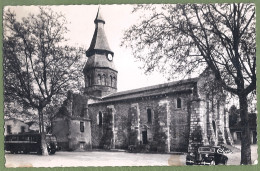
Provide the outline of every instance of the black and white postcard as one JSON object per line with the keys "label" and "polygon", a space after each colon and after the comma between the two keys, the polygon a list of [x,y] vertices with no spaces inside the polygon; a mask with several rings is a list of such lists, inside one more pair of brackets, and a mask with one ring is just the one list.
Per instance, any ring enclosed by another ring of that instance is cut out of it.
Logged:
{"label": "black and white postcard", "polygon": [[4,126],[5,167],[68,167],[109,166],[167,166],[206,165],[258,165],[257,142],[256,78],[256,16],[254,3],[223,3],[221,4],[149,4],[127,5],[64,5],[42,6],[4,6],[3,15]]}

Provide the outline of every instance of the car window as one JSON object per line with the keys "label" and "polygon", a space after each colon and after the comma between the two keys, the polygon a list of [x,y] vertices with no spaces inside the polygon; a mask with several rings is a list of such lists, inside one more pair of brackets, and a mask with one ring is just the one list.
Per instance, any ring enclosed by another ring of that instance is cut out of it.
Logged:
{"label": "car window", "polygon": [[46,135],[46,141],[50,142],[53,141],[51,142],[56,142],[56,137],[51,135]]}

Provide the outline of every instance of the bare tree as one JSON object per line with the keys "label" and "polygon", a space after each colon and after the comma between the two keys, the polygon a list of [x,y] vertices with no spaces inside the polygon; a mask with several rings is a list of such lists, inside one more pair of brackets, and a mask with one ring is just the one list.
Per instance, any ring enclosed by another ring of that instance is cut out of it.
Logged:
{"label": "bare tree", "polygon": [[255,17],[255,4],[189,4],[167,5],[139,5],[134,8],[133,12],[142,12],[141,22],[132,26],[125,33],[122,44],[132,48],[135,57],[144,63],[145,72],[150,72],[156,69],[170,77],[182,73],[186,73],[197,72],[203,68],[208,67],[214,72],[216,78],[225,90],[239,97],[240,113],[243,127],[242,128],[241,164],[251,164],[250,135],[248,121],[248,95],[256,89],[256,50]]}
{"label": "bare tree", "polygon": [[4,38],[3,43],[4,65],[4,90],[5,100],[10,101],[16,101],[24,107],[26,108],[30,107],[38,110],[40,131],[42,135],[42,142],[43,156],[48,154],[44,136],[44,123],[43,112],[46,106],[52,102],[53,98],[62,95],[78,81],[78,79],[82,77],[80,63],[79,61],[83,53],[82,49],[79,49],[72,47],[66,45],[66,40],[64,35],[68,30],[66,26],[67,22],[63,14],[60,14],[55,12],[49,8],[44,8],[40,7],[37,15],[31,14],[20,21],[17,18],[14,12],[7,10],[4,13]]}

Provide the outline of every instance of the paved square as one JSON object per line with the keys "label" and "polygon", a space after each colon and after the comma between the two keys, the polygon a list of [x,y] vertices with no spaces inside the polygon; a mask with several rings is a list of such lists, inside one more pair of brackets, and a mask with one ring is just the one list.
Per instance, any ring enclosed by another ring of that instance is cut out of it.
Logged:
{"label": "paved square", "polygon": [[[5,155],[6,159],[5,167],[77,167],[81,166],[85,167],[90,166],[180,166],[185,164],[186,155],[160,154],[135,153],[121,152],[92,151],[88,152],[66,152],[62,151],[55,154],[56,155],[42,156],[34,154],[10,154],[8,153]],[[228,158],[228,165],[240,165],[240,150],[231,154],[227,154]],[[257,145],[251,145],[252,155],[252,160],[256,165],[257,155]]]}

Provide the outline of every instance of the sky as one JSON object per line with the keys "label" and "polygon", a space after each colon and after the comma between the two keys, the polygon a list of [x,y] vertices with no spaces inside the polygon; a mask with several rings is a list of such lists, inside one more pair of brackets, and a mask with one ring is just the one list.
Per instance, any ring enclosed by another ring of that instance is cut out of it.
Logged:
{"label": "sky", "polygon": [[[106,23],[104,27],[108,41],[110,47],[114,53],[114,61],[116,68],[118,71],[118,81],[117,79],[118,87],[118,91],[123,91],[137,88],[159,84],[167,82],[167,79],[163,77],[163,75],[157,72],[155,72],[149,75],[145,75],[143,70],[138,68],[143,64],[135,60],[132,54],[131,50],[120,46],[124,32],[127,29],[133,24],[137,23],[139,18],[139,14],[132,14],[133,5],[100,5],[101,13]],[[82,47],[87,50],[90,44],[94,31],[95,27],[94,20],[96,16],[99,5],[64,5],[62,6],[50,6],[53,10],[58,12],[62,12],[66,18],[68,22],[68,29],[71,31],[65,36],[69,39],[68,43],[73,46],[77,46]],[[30,13],[34,13],[38,10],[37,6],[9,6],[9,8],[16,13],[17,17],[21,19],[21,18],[26,16]]]}
{"label": "sky", "polygon": [[[118,78],[117,83],[118,91],[122,91],[154,85],[168,82],[168,80],[161,74],[155,71],[149,75],[145,75],[143,70],[138,68],[143,64],[140,62],[135,60],[134,56],[132,54],[131,50],[120,46],[123,37],[124,31],[130,27],[130,26],[139,22],[139,18],[142,17],[141,14],[136,13],[132,14],[133,5],[100,5],[100,10],[103,17],[106,23],[104,28],[105,28],[106,35],[111,49],[114,53],[114,57],[113,60],[118,71]],[[50,6],[54,11],[58,12],[62,12],[66,18],[68,22],[67,28],[71,31],[65,36],[69,39],[68,43],[73,46],[83,47],[86,51],[89,47],[91,42],[95,27],[94,21],[98,10],[99,5],[61,5],[59,6]],[[35,13],[39,10],[37,6],[8,6],[8,8],[15,12],[19,20],[20,19],[26,16],[30,13]],[[233,100],[232,104],[237,104],[237,100]],[[85,57],[85,62],[87,61],[87,57]]]}

